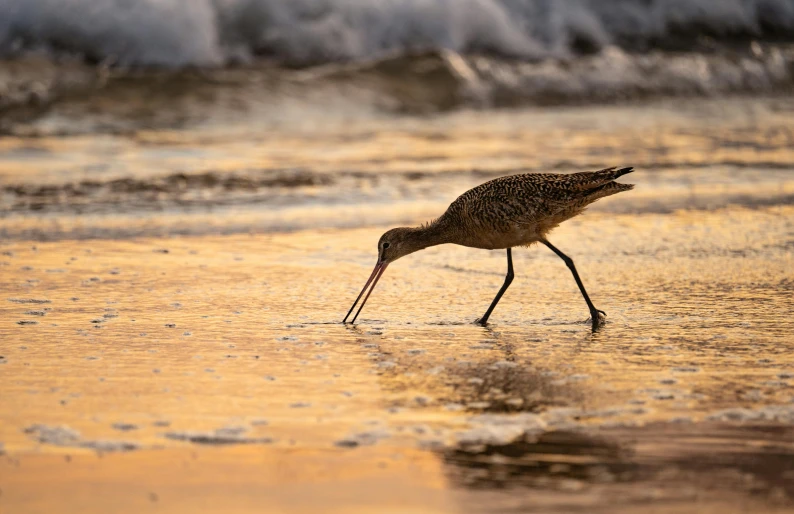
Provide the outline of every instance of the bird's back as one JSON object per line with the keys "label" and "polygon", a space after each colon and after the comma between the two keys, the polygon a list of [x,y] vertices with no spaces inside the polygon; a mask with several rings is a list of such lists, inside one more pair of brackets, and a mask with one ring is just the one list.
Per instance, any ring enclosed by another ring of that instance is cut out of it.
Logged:
{"label": "bird's back", "polygon": [[570,174],[524,174],[501,177],[482,184],[464,193],[451,204],[439,221],[455,227],[457,243],[467,246],[491,249],[504,248],[530,244],[543,238],[551,230],[562,222],[580,213],[590,204],[603,197],[632,189],[634,185],[615,183],[614,179],[631,172],[633,168],[610,168],[599,171]]}

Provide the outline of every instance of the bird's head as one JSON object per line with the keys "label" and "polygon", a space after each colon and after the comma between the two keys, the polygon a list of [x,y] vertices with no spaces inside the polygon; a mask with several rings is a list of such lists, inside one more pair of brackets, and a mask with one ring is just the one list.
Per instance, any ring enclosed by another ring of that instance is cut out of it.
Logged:
{"label": "bird's head", "polygon": [[422,243],[419,233],[416,229],[405,227],[398,227],[390,230],[384,233],[379,240],[378,245],[378,263],[384,266],[400,258],[427,247],[427,245]]}

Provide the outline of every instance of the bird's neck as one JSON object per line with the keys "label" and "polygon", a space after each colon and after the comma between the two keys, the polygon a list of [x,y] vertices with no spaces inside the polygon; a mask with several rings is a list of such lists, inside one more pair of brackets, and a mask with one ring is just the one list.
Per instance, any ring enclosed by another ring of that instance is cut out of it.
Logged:
{"label": "bird's neck", "polygon": [[414,245],[419,249],[425,248],[442,244],[454,242],[454,233],[442,217],[422,226],[411,229],[411,238]]}

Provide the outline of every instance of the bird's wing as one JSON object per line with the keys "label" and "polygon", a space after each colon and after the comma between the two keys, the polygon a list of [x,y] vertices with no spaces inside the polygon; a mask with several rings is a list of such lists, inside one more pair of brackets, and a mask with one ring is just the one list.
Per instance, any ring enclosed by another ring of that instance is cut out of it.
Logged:
{"label": "bird's wing", "polygon": [[528,180],[520,182],[528,190],[520,191],[517,196],[527,200],[524,204],[515,221],[522,224],[531,224],[560,214],[568,210],[575,211],[580,210],[600,198],[632,187],[630,186],[613,182],[614,179],[631,172],[633,168],[620,168],[612,167],[593,172],[584,172],[565,175],[554,174],[534,175]]}
{"label": "bird's wing", "polygon": [[508,229],[511,224],[531,225],[555,216],[569,209],[581,209],[593,201],[610,193],[603,189],[610,185],[622,186],[611,181],[616,178],[631,171],[631,168],[608,168],[600,171],[564,175],[560,174],[530,174],[506,176],[482,184],[466,192],[453,202],[448,210],[452,216],[459,216],[468,223],[480,226],[489,226],[495,230]]}

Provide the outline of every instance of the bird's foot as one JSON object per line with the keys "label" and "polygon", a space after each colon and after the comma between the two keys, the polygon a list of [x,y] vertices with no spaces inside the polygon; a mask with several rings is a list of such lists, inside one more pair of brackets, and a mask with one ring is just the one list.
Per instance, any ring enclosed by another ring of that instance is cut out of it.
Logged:
{"label": "bird's foot", "polygon": [[473,321],[473,324],[475,324],[483,327],[487,325],[487,319],[478,318]]}
{"label": "bird's foot", "polygon": [[600,328],[605,324],[606,320],[606,314],[604,311],[596,309],[597,310],[592,311],[591,314],[592,329],[594,331]]}

